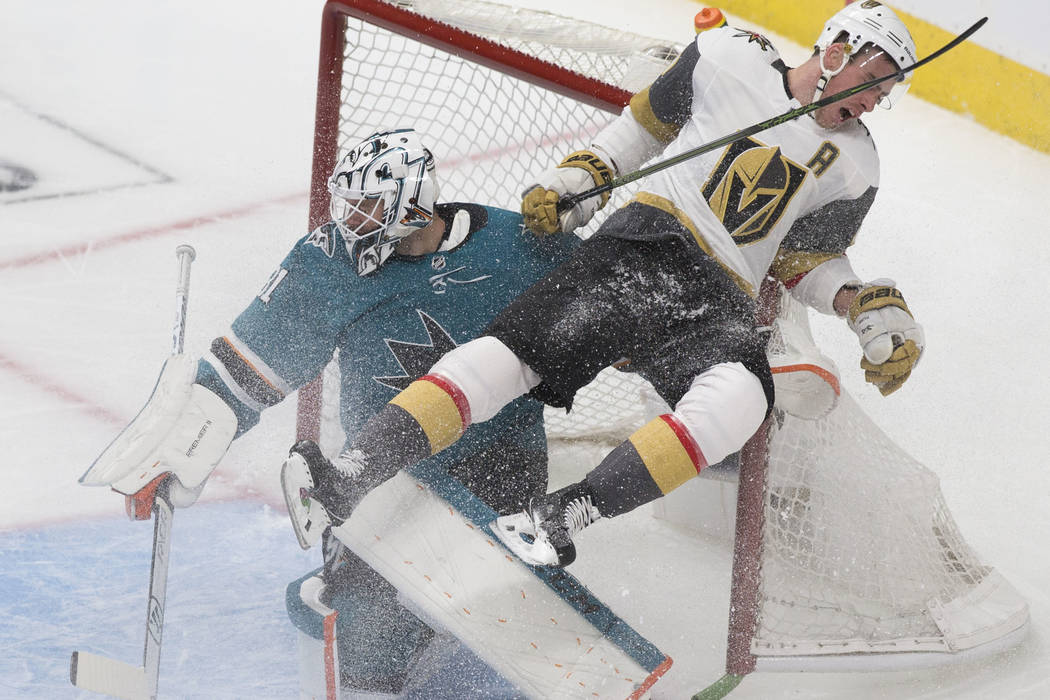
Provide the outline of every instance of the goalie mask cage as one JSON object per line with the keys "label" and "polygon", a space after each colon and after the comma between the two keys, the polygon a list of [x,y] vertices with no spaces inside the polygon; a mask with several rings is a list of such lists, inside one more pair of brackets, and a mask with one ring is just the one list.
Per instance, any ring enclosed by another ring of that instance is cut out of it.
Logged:
{"label": "goalie mask cage", "polygon": [[[737,678],[754,670],[888,670],[949,663],[1001,650],[1019,642],[1027,629],[1028,605],[1001,575],[980,561],[960,534],[943,499],[936,476],[886,437],[843,390],[833,411],[819,420],[803,420],[777,411],[741,452],[727,662],[727,673]],[[442,201],[478,201],[517,210],[525,179],[550,167],[606,124],[675,57],[680,46],[545,13],[473,0],[328,1],[323,12],[309,228],[328,221],[327,179],[341,151],[379,129],[414,127],[435,154]],[[547,410],[546,417],[551,450],[586,444],[606,450],[643,424],[659,404],[643,380],[609,368],[580,393],[570,414]],[[340,448],[337,371],[333,362],[323,377],[299,391],[298,437],[317,439],[328,454]],[[780,320],[808,332],[806,312],[787,298],[777,306]],[[631,193],[618,190],[600,218]]]}

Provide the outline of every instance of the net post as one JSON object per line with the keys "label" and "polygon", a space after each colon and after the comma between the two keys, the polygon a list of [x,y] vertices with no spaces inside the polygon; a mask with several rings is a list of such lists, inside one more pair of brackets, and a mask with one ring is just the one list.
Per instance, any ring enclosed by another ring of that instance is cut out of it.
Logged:
{"label": "net post", "polygon": [[[324,6],[322,14],[311,182],[309,205],[308,230],[314,230],[328,220],[328,197],[326,182],[335,165],[338,147],[340,101],[345,41],[346,17],[339,2],[331,1]],[[323,381],[321,375],[299,390],[296,423],[296,441],[310,439],[319,442],[321,427],[321,404]]]}
{"label": "net post", "polygon": [[[760,603],[760,586],[762,537],[768,457],[768,444],[773,417],[771,413],[741,450],[736,511],[736,520],[726,662],[727,677],[737,677],[734,687],[741,677],[755,670],[756,658],[751,652],[751,643],[757,628]],[[780,298],[779,284],[767,277],[762,284],[756,307],[756,324],[763,327],[772,324],[777,315]]]}
{"label": "net post", "polygon": [[751,652],[751,644],[758,622],[762,535],[768,439],[771,418],[767,418],[741,451],[738,490],[726,664],[727,673],[736,676],[746,675],[755,669],[756,659]]}

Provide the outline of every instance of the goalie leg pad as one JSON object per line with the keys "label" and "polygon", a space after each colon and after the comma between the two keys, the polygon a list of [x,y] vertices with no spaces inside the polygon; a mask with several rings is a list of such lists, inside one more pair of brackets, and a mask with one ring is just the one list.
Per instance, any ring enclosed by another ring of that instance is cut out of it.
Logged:
{"label": "goalie leg pad", "polygon": [[330,530],[323,542],[326,562],[324,571],[325,597],[329,606],[338,612],[336,625],[340,677],[345,689],[357,690],[351,697],[373,697],[368,693],[388,693],[393,698],[401,695],[419,656],[435,637],[434,631],[399,602],[398,590],[340,542]]}

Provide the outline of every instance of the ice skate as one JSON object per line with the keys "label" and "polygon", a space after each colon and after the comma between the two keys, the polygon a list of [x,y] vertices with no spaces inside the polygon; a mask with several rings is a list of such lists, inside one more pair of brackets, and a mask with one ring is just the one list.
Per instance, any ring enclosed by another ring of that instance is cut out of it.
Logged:
{"label": "ice skate", "polygon": [[308,549],[315,545],[328,527],[341,525],[350,515],[354,507],[364,494],[355,479],[363,469],[363,462],[357,453],[344,453],[333,462],[324,457],[317,445],[311,441],[302,441],[293,445],[281,471],[281,482],[285,500],[296,536],[303,549]]}
{"label": "ice skate", "polygon": [[523,561],[533,566],[566,566],[575,560],[576,555],[573,537],[581,530],[602,517],[589,496],[563,497],[561,491],[532,499],[528,511],[497,518],[491,525],[493,531],[508,548]]}

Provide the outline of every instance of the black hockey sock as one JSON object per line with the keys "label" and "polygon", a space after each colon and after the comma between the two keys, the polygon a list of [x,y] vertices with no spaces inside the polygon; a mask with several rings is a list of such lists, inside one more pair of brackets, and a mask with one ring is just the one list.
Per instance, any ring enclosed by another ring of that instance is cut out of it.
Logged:
{"label": "black hockey sock", "polygon": [[369,420],[351,444],[349,451],[359,450],[364,454],[367,465],[367,476],[377,484],[391,477],[401,469],[412,466],[431,455],[430,443],[420,424],[405,410],[394,404],[387,404],[373,418]]}
{"label": "black hockey sock", "polygon": [[625,441],[611,452],[592,470],[586,476],[584,482],[593,496],[593,503],[604,517],[614,517],[630,511],[663,495],[660,489],[651,476],[641,456],[630,441]]}

